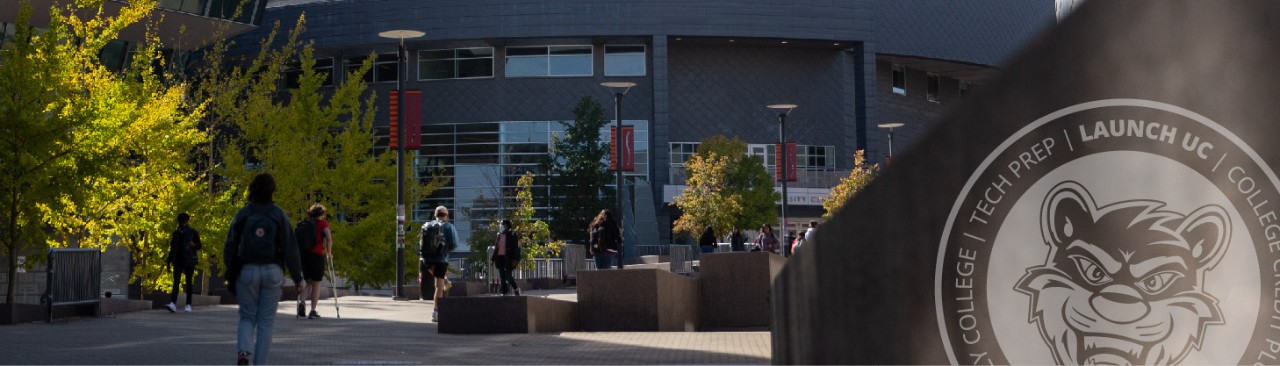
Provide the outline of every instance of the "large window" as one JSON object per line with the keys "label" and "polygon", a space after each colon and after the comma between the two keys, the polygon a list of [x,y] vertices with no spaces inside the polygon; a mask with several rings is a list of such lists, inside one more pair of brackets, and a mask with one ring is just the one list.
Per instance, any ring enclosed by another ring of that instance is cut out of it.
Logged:
{"label": "large window", "polygon": [[892,84],[892,92],[901,95],[906,95],[905,84],[905,66],[893,64],[892,67],[892,76],[891,80]]}
{"label": "large window", "polygon": [[527,47],[508,47],[507,52],[505,73],[507,77],[581,76],[593,76],[592,51],[592,46],[588,45],[582,46],[549,46]]}
{"label": "large window", "polygon": [[[322,79],[321,86],[327,87],[333,85],[333,58],[320,58],[315,60],[316,61],[313,69],[316,73],[322,75]],[[282,81],[286,89],[294,89],[300,87],[300,79],[303,73],[299,65],[295,63],[283,72]]]}
{"label": "large window", "polygon": [[[364,81],[368,83],[379,82],[396,82],[399,70],[398,58],[395,53],[377,55],[372,68],[369,72],[364,75]],[[363,62],[367,56],[351,56],[343,59],[344,73],[349,74],[359,69]]]}
{"label": "large window", "polygon": [[419,51],[418,56],[418,80],[440,80],[451,79],[484,78],[493,77],[493,48],[489,47],[474,48],[444,49]]}
{"label": "large window", "polygon": [[[160,0],[157,5],[160,8],[175,10],[195,14],[204,15],[209,0]],[[247,10],[252,11],[252,8]]]}
{"label": "large window", "polygon": [[646,67],[645,46],[640,45],[634,46],[605,46],[605,58],[604,71],[606,76],[642,76],[646,75]]}
{"label": "large window", "polygon": [[819,170],[834,169],[834,161],[833,156],[834,150],[834,146],[823,146],[801,145],[797,147],[797,167],[801,169],[814,170]]}

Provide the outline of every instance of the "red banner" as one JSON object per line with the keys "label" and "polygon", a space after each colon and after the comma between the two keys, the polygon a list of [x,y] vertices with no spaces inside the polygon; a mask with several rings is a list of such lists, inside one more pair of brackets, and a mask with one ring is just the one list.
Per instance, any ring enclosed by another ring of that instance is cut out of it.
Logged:
{"label": "red banner", "polygon": [[[635,131],[633,126],[622,126],[622,170],[625,171],[634,171],[635,162],[634,145],[635,140],[634,135]],[[617,147],[617,136],[615,127],[610,127],[610,171],[617,171],[617,161],[616,157]]]}
{"label": "red banner", "polygon": [[[420,129],[422,116],[421,111],[421,90],[408,90],[405,94],[405,112],[406,116],[405,123],[406,139],[405,144],[407,149],[418,149],[420,146]],[[399,111],[398,105],[399,101],[397,90],[392,90],[389,97],[390,127],[390,140],[389,144],[390,148],[395,149],[398,147],[397,139],[398,135]]]}
{"label": "red banner", "polygon": [[[785,171],[787,175],[787,181],[792,182],[797,180],[797,163],[796,142],[787,142],[785,154],[787,162],[785,169],[782,166],[782,153],[775,153],[775,164],[776,170],[775,179],[778,181],[782,181],[783,177],[783,172]],[[775,152],[781,152],[782,150],[779,144],[775,144]]]}
{"label": "red banner", "polygon": [[399,105],[398,90],[391,90],[389,96],[389,146],[392,149],[398,149],[398,135]]}

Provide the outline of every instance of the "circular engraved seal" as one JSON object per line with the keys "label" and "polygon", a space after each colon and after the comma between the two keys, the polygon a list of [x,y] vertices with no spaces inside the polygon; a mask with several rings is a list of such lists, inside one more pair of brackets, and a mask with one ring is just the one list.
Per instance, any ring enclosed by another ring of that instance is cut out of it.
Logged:
{"label": "circular engraved seal", "polygon": [[1203,116],[1176,106],[1147,100],[1111,99],[1078,104],[1046,115],[1016,132],[990,153],[969,179],[956,199],[941,238],[935,273],[935,302],[941,337],[953,364],[1277,364],[1280,345],[1280,181],[1262,158],[1231,131]]}

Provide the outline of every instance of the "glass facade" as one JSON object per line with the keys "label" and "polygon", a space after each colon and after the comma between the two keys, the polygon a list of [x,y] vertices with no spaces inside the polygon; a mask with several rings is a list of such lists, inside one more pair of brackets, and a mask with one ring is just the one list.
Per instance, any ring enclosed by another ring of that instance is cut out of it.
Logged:
{"label": "glass facade", "polygon": [[[838,172],[835,167],[834,152],[834,146],[803,145],[797,145],[796,158],[798,187],[828,188],[834,184],[826,185]],[[687,174],[684,168],[684,162],[696,153],[699,143],[693,142],[671,142],[670,147],[670,167],[669,174],[670,184],[677,185],[686,185]],[[760,156],[768,173],[774,175],[776,170],[776,148],[774,144],[748,144],[747,156]]]}
{"label": "glass facade", "polygon": [[[437,177],[447,178],[451,182],[411,208],[410,221],[420,223],[430,218],[433,209],[442,204],[453,212],[462,245],[469,236],[473,227],[487,224],[493,218],[500,218],[510,211],[514,203],[518,179],[527,172],[535,173],[534,191],[536,208],[541,216],[555,203],[539,202],[538,197],[549,197],[550,189],[546,173],[541,164],[548,155],[555,135],[564,134],[564,126],[558,121],[506,121],[492,122],[423,125],[421,132],[421,148],[417,151],[410,151],[415,178],[424,181]],[[623,173],[627,178],[648,180],[649,164],[649,122],[642,120],[624,120],[623,125],[635,126],[635,171]],[[611,124],[600,130],[599,141],[608,143]],[[608,157],[601,164],[608,165]]]}
{"label": "glass facade", "polygon": [[489,47],[427,50],[418,52],[418,80],[433,80],[479,78],[493,77],[493,48]]}
{"label": "glass facade", "polygon": [[[378,54],[370,71],[364,75],[364,81],[368,83],[377,82],[396,82],[399,69],[398,59],[395,53]],[[349,74],[359,69],[363,62],[368,56],[366,55],[348,57],[344,58],[343,63],[344,74]]]}
{"label": "glass facade", "polygon": [[[316,62],[313,66],[313,70],[324,78],[321,85],[325,87],[332,86],[334,81],[333,72],[333,58],[316,58]],[[285,88],[291,89],[295,89],[299,87],[299,80],[303,74],[299,64],[289,64],[289,68],[282,72],[282,80]]]}
{"label": "glass facade", "polygon": [[507,47],[507,52],[505,73],[506,77],[536,77],[559,76],[593,76],[592,51],[592,45],[573,45],[567,46]]}
{"label": "glass facade", "polygon": [[159,0],[157,6],[163,9],[177,11],[253,25],[261,25],[263,15],[268,0],[250,0],[242,2],[241,0]]}
{"label": "glass facade", "polygon": [[614,46],[608,45],[604,47],[605,51],[604,70],[606,76],[642,76],[646,75],[646,67],[645,46],[641,45],[631,46]]}

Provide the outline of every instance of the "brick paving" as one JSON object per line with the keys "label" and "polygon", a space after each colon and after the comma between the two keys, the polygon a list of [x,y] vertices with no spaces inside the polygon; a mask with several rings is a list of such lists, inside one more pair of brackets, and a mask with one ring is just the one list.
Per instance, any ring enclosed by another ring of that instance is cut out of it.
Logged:
{"label": "brick paving", "polygon": [[[770,342],[769,332],[647,332],[474,335],[437,334],[436,325],[430,322],[430,301],[393,301],[386,297],[346,296],[339,299],[342,319],[335,318],[332,299],[322,303],[319,313],[326,318],[315,320],[293,318],[293,302],[282,302],[269,361],[276,364],[346,364],[369,365],[430,364],[769,364]],[[196,307],[192,314],[155,310],[122,314],[112,318],[81,318],[62,324],[24,324],[0,327],[0,364],[232,364],[235,360],[236,305]]]}

